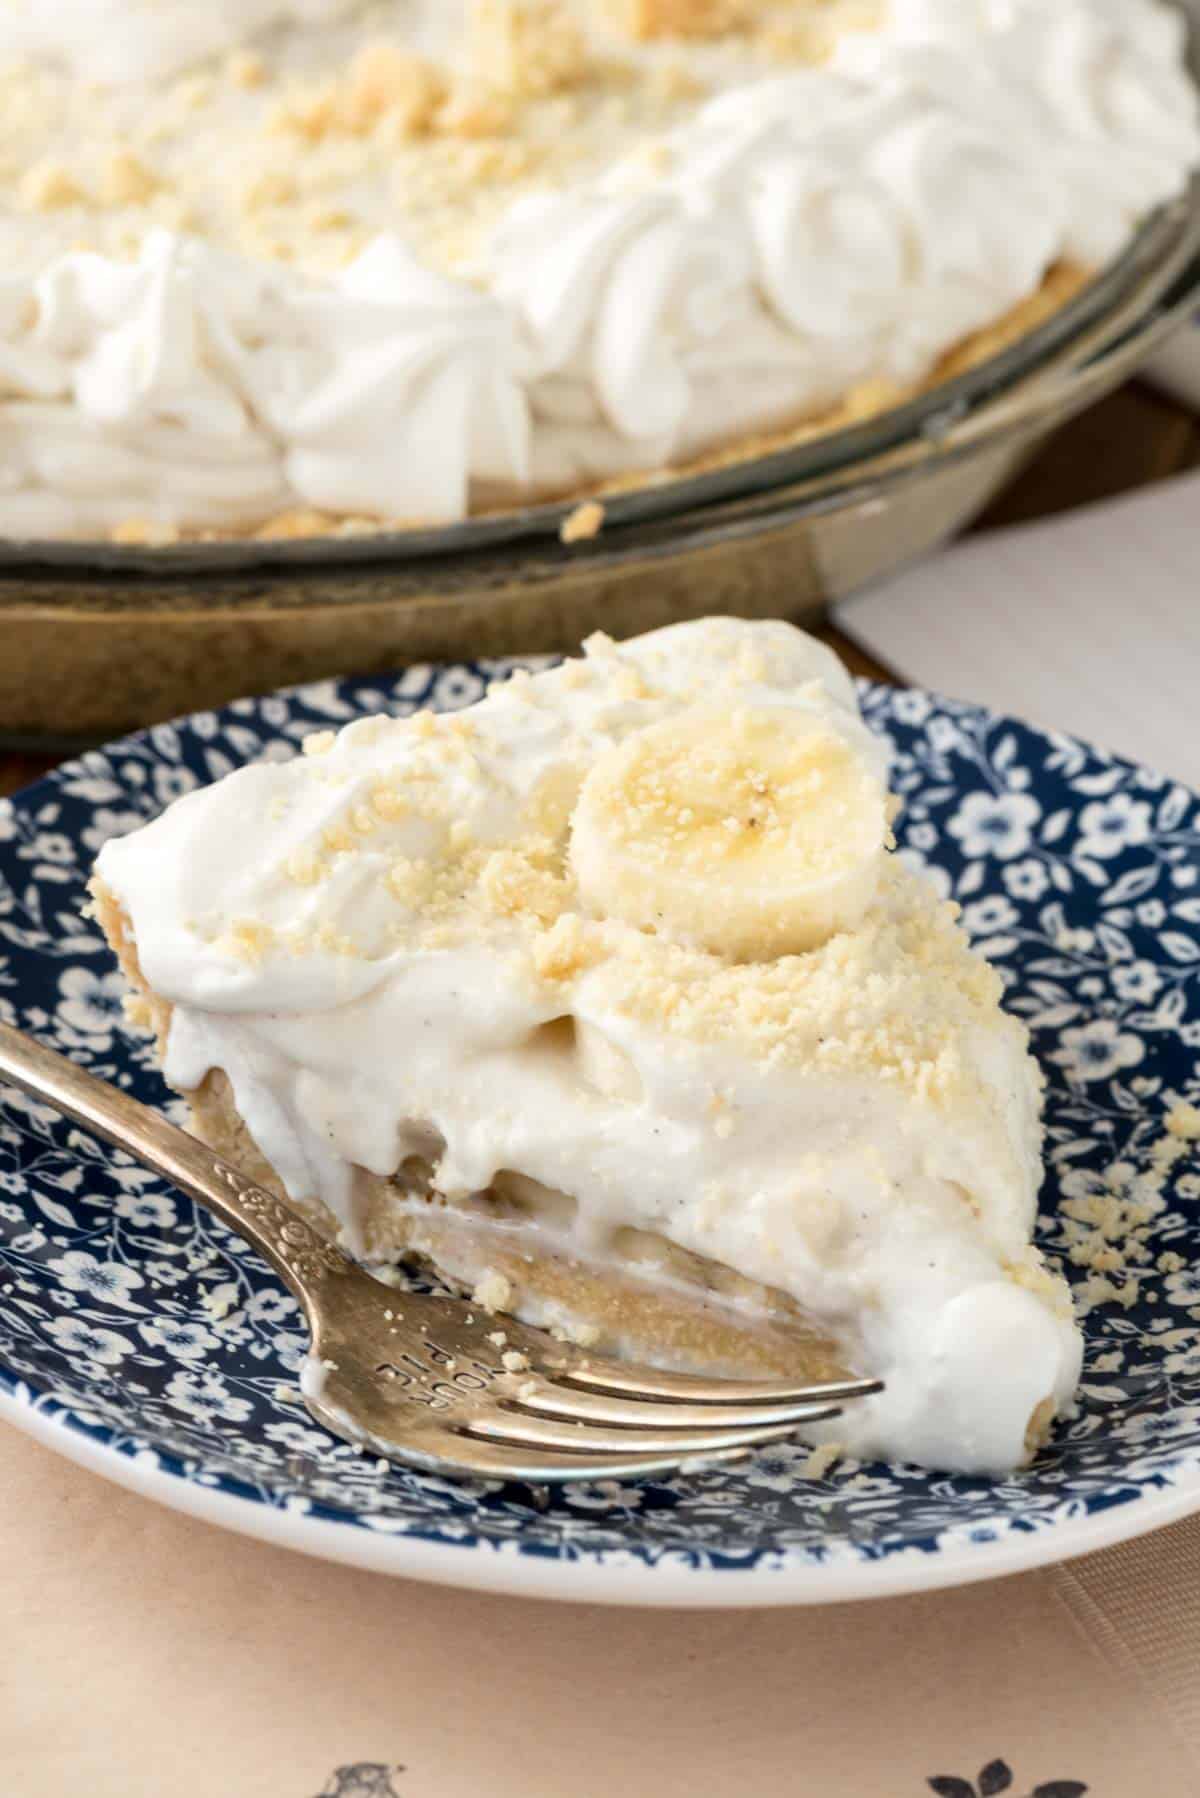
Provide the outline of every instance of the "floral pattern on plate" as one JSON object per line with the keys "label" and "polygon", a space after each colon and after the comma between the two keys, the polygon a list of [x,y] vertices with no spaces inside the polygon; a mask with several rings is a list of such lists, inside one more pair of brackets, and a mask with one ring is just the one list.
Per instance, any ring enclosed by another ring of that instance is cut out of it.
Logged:
{"label": "floral pattern on plate", "polygon": [[[1166,1492],[1200,1490],[1200,1156],[1157,1164],[1171,1107],[1200,1098],[1200,802],[1180,785],[1074,742],[926,694],[863,686],[865,717],[895,748],[895,786],[905,800],[900,852],[962,904],[966,927],[1005,974],[1009,1005],[1027,1020],[1049,1079],[1047,1157],[1039,1240],[1076,1283],[1089,1346],[1080,1408],[1029,1470],[1003,1482],[945,1476],[906,1466],[836,1464],[818,1479],[800,1478],[806,1449],[777,1446],[748,1465],[672,1482],[548,1493],[495,1483],[457,1484],[379,1464],[333,1439],[309,1420],[295,1383],[304,1337],[293,1301],[251,1250],[155,1177],[19,1094],[0,1103],[0,1397],[170,1479],[347,1530],[394,1537],[398,1571],[413,1540],[546,1561],[705,1571],[802,1571],[971,1550],[983,1575],[992,1547],[1118,1507]],[[293,756],[303,735],[371,711],[465,706],[511,663],[411,669],[396,680],[331,682],[163,725],[72,762],[0,809],[0,1013],[153,1105],[168,1102],[147,1042],[124,1024],[121,982],[84,907],[86,874],[101,842],[148,819],[176,796],[253,758]],[[1142,1200],[1140,1262],[1107,1275],[1069,1259],[1084,1218],[1102,1219],[1113,1192]]]}

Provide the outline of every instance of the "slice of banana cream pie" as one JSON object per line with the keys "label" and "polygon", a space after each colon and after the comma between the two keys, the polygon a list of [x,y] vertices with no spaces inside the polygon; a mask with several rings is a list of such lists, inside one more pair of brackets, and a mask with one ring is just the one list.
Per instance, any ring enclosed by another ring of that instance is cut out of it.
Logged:
{"label": "slice of banana cream pie", "polygon": [[502,681],[463,712],[367,718],[308,739],[302,759],[251,766],[180,800],[151,825],[103,849],[94,887],[100,918],[158,1033],[167,1080],[189,1096],[198,1132],[373,1264],[423,1259],[491,1306],[669,1366],[823,1376],[840,1367],[882,1376],[887,1389],[835,1425],[853,1452],[999,1474],[1023,1462],[1073,1396],[1081,1351],[1067,1290],[1030,1243],[1040,1169],[1039,1076],[1022,1025],[1002,1011],[1000,976],[970,948],[950,906],[891,852],[887,749],[862,723],[850,679],[829,650],[785,623],[709,618],[618,644],[595,637],[580,660]]}

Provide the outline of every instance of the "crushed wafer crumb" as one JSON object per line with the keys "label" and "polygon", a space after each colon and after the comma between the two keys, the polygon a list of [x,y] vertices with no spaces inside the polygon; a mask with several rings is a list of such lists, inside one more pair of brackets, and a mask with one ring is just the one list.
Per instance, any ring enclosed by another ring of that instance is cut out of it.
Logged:
{"label": "crushed wafer crumb", "polygon": [[162,189],[163,184],[159,176],[128,148],[119,148],[109,156],[103,168],[100,186],[100,197],[109,204],[122,206],[143,204]]}
{"label": "crushed wafer crumb", "polygon": [[598,1325],[571,1317],[567,1317],[553,1323],[550,1328],[550,1334],[556,1341],[585,1348],[594,1347],[601,1339],[602,1332]]}
{"label": "crushed wafer crumb", "polygon": [[714,38],[730,34],[744,28],[752,19],[759,0],[600,0],[608,18],[621,31],[639,42],[661,37]]}
{"label": "crushed wafer crumb", "polygon": [[478,1282],[472,1292],[472,1301],[488,1312],[504,1311],[510,1308],[514,1295],[512,1284],[506,1276],[494,1270],[488,1269]]}
{"label": "crushed wafer crumb", "polygon": [[270,926],[258,920],[244,918],[233,920],[224,935],[218,938],[213,945],[217,950],[252,966],[260,965],[275,944],[275,933]]}
{"label": "crushed wafer crumb", "polygon": [[232,85],[244,90],[253,90],[262,86],[267,78],[267,66],[262,56],[255,51],[242,48],[231,53],[225,64],[225,72]]}
{"label": "crushed wafer crumb", "polygon": [[1132,1308],[1140,1296],[1140,1281],[1132,1274],[1118,1286],[1107,1274],[1093,1272],[1088,1274],[1080,1286],[1075,1289],[1077,1311],[1084,1317],[1101,1304],[1116,1304],[1127,1310]]}
{"label": "crushed wafer crumb", "polygon": [[[228,1283],[220,1287],[206,1289],[201,1296],[201,1304],[214,1321],[220,1321],[228,1317],[234,1308],[233,1287]],[[332,1368],[334,1364],[325,1362],[325,1367]]]}
{"label": "crushed wafer crumb", "polygon": [[[657,99],[667,103],[702,98],[708,91],[708,85],[700,75],[683,63],[676,61],[664,63],[655,63],[649,71],[648,78],[651,90]],[[666,148],[657,144],[651,148]]]}
{"label": "crushed wafer crumb", "polygon": [[337,136],[364,139],[381,132],[388,143],[397,144],[425,135],[447,91],[444,78],[429,60],[394,44],[382,41],[362,46],[345,69],[317,82],[296,82],[274,106],[267,117],[267,131],[294,135],[314,146]]}
{"label": "crushed wafer crumb", "polygon": [[341,99],[341,120],[346,128],[356,133],[372,128],[383,116],[402,121],[402,128],[415,134],[427,127],[446,90],[443,75],[426,59],[385,41],[363,47],[351,62],[347,85]]}
{"label": "crushed wafer crumb", "polygon": [[507,1372],[514,1373],[527,1371],[531,1365],[528,1356],[519,1351],[510,1349],[504,1352],[501,1357],[502,1365]]}
{"label": "crushed wafer crumb", "polygon": [[254,533],[256,540],[268,542],[273,541],[301,540],[331,534],[335,523],[330,515],[306,508],[297,508],[275,515]]}
{"label": "crushed wafer crumb", "polygon": [[66,164],[57,159],[47,158],[26,169],[18,185],[18,198],[23,207],[34,212],[49,212],[61,208],[89,204],[90,196]]}
{"label": "crushed wafer crumb", "polygon": [[501,136],[513,128],[515,112],[512,98],[475,80],[459,81],[453,86],[431,120],[435,131],[448,136],[466,139],[474,139]]}
{"label": "crushed wafer crumb", "polygon": [[177,526],[164,522],[135,518],[130,518],[116,525],[110,532],[110,542],[119,546],[154,548],[172,546],[180,541],[181,534]]}
{"label": "crushed wafer crumb", "polygon": [[799,1469],[800,1476],[805,1479],[814,1481],[823,1479],[833,1465],[845,1455],[846,1449],[844,1443],[833,1441],[814,1447],[809,1453]]}
{"label": "crushed wafer crumb", "polygon": [[569,514],[560,527],[559,535],[562,542],[567,545],[582,541],[594,539],[601,531],[605,518],[605,507],[597,500],[589,500],[580,504]]}
{"label": "crushed wafer crumb", "polygon": [[177,81],[171,91],[171,99],[179,113],[196,112],[207,106],[214,96],[215,84],[214,76],[202,73],[187,76]]}
{"label": "crushed wafer crumb", "polygon": [[589,62],[585,36],[569,7],[556,0],[471,0],[467,41],[468,64],[475,79],[521,98],[548,95],[574,86],[587,73]]}
{"label": "crushed wafer crumb", "polygon": [[289,205],[299,197],[299,189],[295,173],[287,168],[269,168],[261,171],[249,178],[238,191],[238,203],[243,212],[251,214],[267,208]]}
{"label": "crushed wafer crumb", "polygon": [[122,997],[122,1010],[126,1021],[134,1030],[152,1032],[154,1025],[153,1012],[149,1001],[142,993],[128,992]]}

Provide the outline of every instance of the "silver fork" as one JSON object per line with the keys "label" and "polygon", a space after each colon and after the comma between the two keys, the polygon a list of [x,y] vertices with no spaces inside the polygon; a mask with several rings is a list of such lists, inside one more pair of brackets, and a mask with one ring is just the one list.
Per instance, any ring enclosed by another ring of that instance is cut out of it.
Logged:
{"label": "silver fork", "polygon": [[819,1384],[721,1380],[674,1374],[591,1355],[544,1332],[464,1301],[399,1291],[374,1278],[265,1189],[161,1116],[15,1029],[0,1023],[0,1076],[132,1155],[209,1209],[262,1253],[296,1295],[312,1336],[300,1388],[312,1416],[335,1433],[392,1460],[443,1473],[542,1482],[626,1478],[742,1459],[758,1446],[785,1438],[804,1425],[836,1417],[845,1403],[882,1390],[880,1381],[852,1378]]}

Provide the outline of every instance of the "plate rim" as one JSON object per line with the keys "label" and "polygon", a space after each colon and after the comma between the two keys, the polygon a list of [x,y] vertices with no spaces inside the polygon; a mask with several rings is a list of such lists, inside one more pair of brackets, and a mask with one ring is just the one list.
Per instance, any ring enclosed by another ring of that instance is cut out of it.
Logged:
{"label": "plate rim", "polygon": [[[1200,1512],[1200,1459],[1159,1470],[1158,1488],[1037,1530],[961,1539],[874,1558],[793,1556],[786,1548],[765,1551],[752,1568],[694,1564],[680,1548],[647,1560],[619,1547],[566,1556],[524,1553],[518,1541],[499,1542],[477,1535],[456,1539],[372,1529],[352,1520],[301,1512],[253,1495],[204,1485],[182,1467],[163,1466],[151,1442],[146,1458],[93,1436],[68,1404],[52,1411],[39,1408],[54,1392],[35,1386],[0,1358],[0,1370],[17,1390],[0,1389],[0,1419],[40,1445],[137,1496],[200,1522],[314,1558],[392,1577],[512,1597],[639,1608],[708,1609],[805,1607],[904,1596],[1003,1578],[1075,1559],[1141,1537]],[[1018,725],[1042,737],[1053,736],[1136,772],[1146,764],[1029,720],[916,685],[901,688],[861,678],[854,683],[860,694],[900,691]],[[197,716],[233,717],[272,700],[288,702],[329,684],[387,685],[406,670],[304,682],[169,720],[165,728],[188,729]],[[561,656],[517,656],[420,663],[432,672],[458,666],[496,675],[511,666],[561,660]],[[68,759],[5,798],[4,804],[20,808],[86,759],[86,753]],[[94,746],[104,755],[153,737],[150,725]]]}
{"label": "plate rim", "polygon": [[177,1514],[313,1558],[391,1577],[503,1596],[628,1608],[717,1610],[799,1608],[909,1596],[1007,1577],[1068,1561],[1147,1535],[1200,1512],[1200,1470],[1190,1470],[1186,1482],[1025,1536],[940,1547],[928,1554],[819,1562],[782,1557],[782,1564],[740,1570],[691,1566],[672,1554],[647,1562],[623,1559],[619,1551],[568,1559],[530,1555],[476,1538],[457,1543],[382,1532],[289,1510],[207,1486],[94,1441],[65,1416],[48,1416],[0,1389],[0,1419],[74,1464]]}

